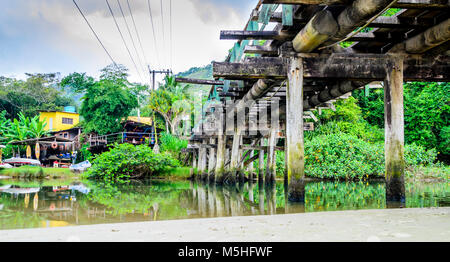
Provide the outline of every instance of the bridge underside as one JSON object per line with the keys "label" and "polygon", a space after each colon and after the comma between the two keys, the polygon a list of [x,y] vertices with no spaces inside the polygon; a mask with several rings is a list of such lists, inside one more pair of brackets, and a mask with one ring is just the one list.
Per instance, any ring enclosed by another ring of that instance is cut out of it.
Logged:
{"label": "bridge underside", "polygon": [[[401,201],[405,198],[404,175],[404,130],[403,83],[409,81],[422,81],[445,82],[450,80],[450,59],[449,54],[450,25],[448,0],[399,0],[395,1],[379,0],[260,0],[243,31],[223,31],[220,38],[238,40],[225,62],[213,62],[213,73],[215,81],[181,79],[177,81],[209,85],[213,84],[202,121],[195,129],[188,150],[192,151],[194,167],[198,167],[199,178],[219,183],[233,183],[246,180],[242,173],[254,161],[259,161],[259,166],[266,166],[266,170],[259,169],[258,182],[274,183],[276,173],[275,150],[286,150],[286,180],[289,184],[289,200],[301,202],[304,198],[305,173],[304,168],[304,145],[303,132],[311,127],[304,124],[304,119],[313,118],[318,111],[334,108],[333,104],[336,100],[348,98],[352,91],[375,83],[385,91],[385,144],[386,190],[387,200]],[[390,16],[382,16],[388,10],[396,14]],[[274,29],[264,31],[272,23]],[[284,139],[284,146],[276,146],[281,143]],[[267,161],[263,156],[267,152]]]}

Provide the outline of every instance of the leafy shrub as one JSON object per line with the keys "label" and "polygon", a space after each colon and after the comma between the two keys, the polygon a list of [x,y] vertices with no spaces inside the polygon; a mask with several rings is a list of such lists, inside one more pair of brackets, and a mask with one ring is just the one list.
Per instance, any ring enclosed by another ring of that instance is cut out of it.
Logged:
{"label": "leafy shrub", "polygon": [[178,167],[180,163],[169,154],[165,153],[159,154],[155,154],[151,148],[146,145],[135,146],[130,144],[124,144],[118,145],[116,144],[111,150],[100,155],[94,160],[91,168],[87,171],[86,175],[90,178],[97,178],[102,179],[106,182],[120,182],[135,178],[146,178],[161,172],[169,168]]}
{"label": "leafy shrub", "polygon": [[424,147],[414,143],[412,144],[405,145],[405,159],[406,165],[411,166],[425,165],[429,165],[433,164],[437,157],[437,153],[436,149],[430,149],[428,150]]}
{"label": "leafy shrub", "polygon": [[161,152],[165,152],[169,153],[175,158],[179,160],[181,160],[181,151],[182,149],[187,147],[189,141],[183,140],[166,132],[162,132],[160,137],[159,139]]}
{"label": "leafy shrub", "polygon": [[[369,176],[374,177],[384,177],[385,168],[384,149],[384,143],[370,143],[350,134],[338,133],[319,135],[305,142],[305,174],[310,177],[329,179],[349,179],[347,180],[361,179]],[[436,160],[437,154],[435,149],[428,150],[424,147],[415,144],[405,145],[405,161],[407,167],[423,165],[431,165]],[[277,163],[277,176],[282,177],[285,170],[285,152],[277,152],[276,165]]]}
{"label": "leafy shrub", "polygon": [[334,134],[318,136],[307,142],[305,146],[305,171],[307,176],[320,178],[347,179],[361,179],[365,176],[384,176],[384,154],[382,144],[373,144],[369,143],[349,134],[336,133]]}
{"label": "leafy shrub", "polygon": [[353,122],[337,121],[331,121],[321,125],[319,125],[315,131],[311,132],[305,132],[305,139],[310,140],[316,136],[333,134],[338,133],[343,133],[353,135],[359,138],[368,142],[380,142],[384,141],[384,135],[383,130],[375,126],[370,125],[368,122],[364,121]]}

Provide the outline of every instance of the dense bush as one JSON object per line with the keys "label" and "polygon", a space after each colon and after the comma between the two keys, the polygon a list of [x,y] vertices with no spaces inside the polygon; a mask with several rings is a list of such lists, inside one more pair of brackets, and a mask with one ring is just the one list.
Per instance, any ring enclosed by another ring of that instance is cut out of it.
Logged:
{"label": "dense bush", "polygon": [[[335,133],[316,136],[311,139],[305,141],[305,172],[308,177],[331,179],[346,179],[350,180],[357,179],[361,179],[367,177],[383,177],[385,172],[384,153],[384,143],[371,143],[352,135],[343,133]],[[407,167],[432,164],[436,160],[437,153],[435,149],[427,150],[421,146],[415,144],[405,145],[405,161]],[[276,164],[277,166],[277,176],[282,177],[285,170],[285,156],[284,152],[277,152]]]}
{"label": "dense bush", "polygon": [[115,145],[111,150],[100,155],[94,160],[91,168],[87,171],[86,175],[90,178],[95,178],[104,180],[106,182],[120,182],[135,178],[146,178],[159,173],[169,168],[178,167],[180,163],[169,154],[165,153],[159,154],[155,154],[151,148],[146,145],[135,146],[130,144],[122,144],[120,145]]}
{"label": "dense bush", "polygon": [[187,147],[188,143],[188,141],[187,140],[183,140],[175,136],[165,132],[163,132],[160,137],[159,140],[160,148],[161,152],[165,152],[169,153],[175,158],[179,160],[181,160],[182,156],[181,150]]}
{"label": "dense bush", "polygon": [[[412,143],[416,143],[430,149],[435,148],[443,154],[450,155],[450,129],[449,121],[450,115],[450,98],[449,94],[450,87],[450,83],[433,83],[411,82],[404,85],[405,128],[405,141],[407,144]],[[358,90],[352,93],[358,100],[358,104],[362,110],[362,117],[372,124],[384,129],[384,92],[382,88],[374,91],[371,90],[368,96],[365,95],[363,90]]]}

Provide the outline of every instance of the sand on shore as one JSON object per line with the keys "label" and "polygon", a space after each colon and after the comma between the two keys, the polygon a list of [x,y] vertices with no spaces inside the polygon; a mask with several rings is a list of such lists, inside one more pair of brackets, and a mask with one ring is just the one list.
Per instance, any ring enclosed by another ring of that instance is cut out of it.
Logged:
{"label": "sand on shore", "polygon": [[409,209],[392,209],[322,212],[265,216],[232,217],[146,222],[89,225],[85,226],[74,226],[55,228],[45,228],[10,230],[0,230],[0,242],[18,242],[22,241],[43,242],[51,241],[62,242],[70,241],[119,242],[137,241],[160,242],[188,241],[197,242],[271,242],[334,241],[430,241],[450,241],[450,208],[413,208]]}

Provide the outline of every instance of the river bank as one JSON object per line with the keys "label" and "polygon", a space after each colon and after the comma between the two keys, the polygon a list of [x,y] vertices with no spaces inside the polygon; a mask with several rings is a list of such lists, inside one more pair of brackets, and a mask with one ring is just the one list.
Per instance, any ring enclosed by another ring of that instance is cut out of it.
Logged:
{"label": "river bank", "polygon": [[46,228],[11,230],[2,230],[0,236],[0,242],[13,242],[30,241],[34,242],[47,241],[65,242],[70,241],[118,242],[139,241],[159,242],[188,241],[197,242],[201,241],[262,242],[274,242],[331,241],[353,241],[357,242],[376,241],[405,241],[409,242],[422,241],[450,241],[450,208],[409,208],[403,209],[368,210],[321,212],[264,216],[231,217],[147,222],[108,224],[54,228]]}

